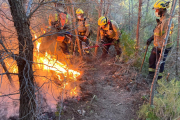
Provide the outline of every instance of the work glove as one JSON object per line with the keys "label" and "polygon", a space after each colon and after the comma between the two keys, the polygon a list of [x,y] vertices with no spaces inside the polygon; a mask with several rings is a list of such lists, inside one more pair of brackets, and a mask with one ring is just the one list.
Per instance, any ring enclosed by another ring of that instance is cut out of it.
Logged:
{"label": "work glove", "polygon": [[154,35],[153,35],[147,40],[146,44],[149,46],[154,39]]}

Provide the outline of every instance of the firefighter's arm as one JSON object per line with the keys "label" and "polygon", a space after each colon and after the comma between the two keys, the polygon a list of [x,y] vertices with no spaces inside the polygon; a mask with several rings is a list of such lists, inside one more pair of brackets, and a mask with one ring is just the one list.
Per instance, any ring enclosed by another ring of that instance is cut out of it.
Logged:
{"label": "firefighter's arm", "polygon": [[121,33],[117,24],[115,21],[112,21],[112,24],[113,30],[115,33],[115,40],[118,40],[121,34]]}
{"label": "firefighter's arm", "polygon": [[165,36],[166,33],[168,28],[168,20],[166,19],[167,20],[163,20],[161,24],[161,29],[160,36]]}
{"label": "firefighter's arm", "polygon": [[85,36],[87,36],[88,38],[90,31],[90,27],[89,20],[87,18],[85,22],[86,31]]}
{"label": "firefighter's arm", "polygon": [[102,29],[100,29],[100,37],[102,41],[104,38],[104,33]]}
{"label": "firefighter's arm", "polygon": [[[164,42],[165,40],[166,34],[168,30],[168,21],[170,20],[167,19],[163,21],[161,25],[162,25],[161,28],[161,36],[162,34],[161,38]],[[173,43],[171,40],[170,41],[168,37],[168,40],[166,46],[166,47],[170,47],[174,44]],[[173,31],[174,25],[172,22],[169,34],[169,37],[170,37]]]}
{"label": "firefighter's arm", "polygon": [[[164,36],[168,29],[168,25],[169,19],[167,19],[162,22],[161,30],[162,36]],[[174,25],[172,22],[169,35],[171,35],[173,31]]]}
{"label": "firefighter's arm", "polygon": [[159,38],[161,41],[165,41],[166,34],[168,29],[168,19],[165,20],[164,19],[160,25],[160,34]]}
{"label": "firefighter's arm", "polygon": [[153,35],[147,40],[146,44],[148,45],[152,44],[151,43],[154,39],[154,35]]}

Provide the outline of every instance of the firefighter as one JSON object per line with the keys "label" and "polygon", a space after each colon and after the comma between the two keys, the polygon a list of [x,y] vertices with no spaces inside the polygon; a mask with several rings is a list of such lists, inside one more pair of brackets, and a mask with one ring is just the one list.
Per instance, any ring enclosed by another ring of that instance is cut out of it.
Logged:
{"label": "firefighter", "polygon": [[[159,59],[161,53],[161,49],[163,46],[163,44],[168,27],[169,16],[167,12],[167,8],[169,8],[169,2],[168,2],[164,0],[159,0],[156,2],[155,3],[153,8],[155,11],[156,18],[157,17],[161,19],[157,19],[157,23],[158,23],[154,30],[154,35],[152,36],[148,39],[146,44],[149,45],[153,40],[154,47],[152,49],[151,54],[149,58],[149,70],[148,81],[146,82],[152,83],[152,82],[156,68],[156,65]],[[174,26],[173,23],[170,30],[170,34],[167,43],[166,48],[164,53],[163,62],[160,67],[159,76],[158,74],[158,79],[160,79],[162,78],[162,74],[164,70],[165,61],[169,52],[171,49],[173,45],[173,43],[170,38]]]}
{"label": "firefighter", "polygon": [[[55,46],[55,49],[59,47],[60,47],[60,48],[66,56],[66,58],[69,58],[73,52],[73,45],[72,36],[70,32],[71,32],[72,28],[71,20],[69,14],[66,14],[68,13],[64,11],[64,5],[60,2],[56,1],[54,4],[56,9],[55,13],[53,13],[53,14],[49,16],[49,18],[51,21],[51,27],[56,29],[57,35],[57,42]],[[68,47],[70,47],[70,51],[69,49]]]}
{"label": "firefighter", "polygon": [[[114,46],[116,50],[117,56],[116,54],[115,61],[118,61],[120,57],[122,52],[121,50],[119,41],[121,33],[118,26],[116,22],[112,20],[108,20],[108,18],[104,16],[101,16],[98,20],[98,24],[100,27],[100,32],[101,42],[102,46],[104,44],[112,43]],[[103,46],[103,52],[101,58],[103,59],[107,57],[108,52],[110,45],[105,45],[107,46]]]}
{"label": "firefighter", "polygon": [[[90,26],[88,18],[87,19],[84,15],[84,11],[82,9],[78,8],[76,11],[77,19],[77,26],[78,36],[80,40],[80,45],[82,50],[82,43],[85,43],[86,48],[89,44],[90,29]],[[84,51],[88,54],[89,54],[89,51],[88,50]]]}

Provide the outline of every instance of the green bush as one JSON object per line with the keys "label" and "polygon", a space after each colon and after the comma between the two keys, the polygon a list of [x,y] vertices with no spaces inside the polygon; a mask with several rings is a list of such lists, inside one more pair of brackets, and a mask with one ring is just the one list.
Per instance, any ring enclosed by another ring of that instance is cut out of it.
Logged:
{"label": "green bush", "polygon": [[148,103],[141,106],[139,111],[138,112],[138,117],[142,119],[151,120],[166,120],[170,119],[174,120],[180,118],[179,115],[180,117],[180,81],[173,80],[169,82],[168,82],[165,80],[159,80],[158,82],[158,86],[159,86],[157,90],[158,92],[154,97],[154,105],[152,108]]}
{"label": "green bush", "polygon": [[127,57],[125,58],[128,59],[130,57],[134,57],[135,51],[135,47],[136,43],[132,38],[131,40],[130,34],[127,33],[123,31],[121,31],[122,34],[120,38],[120,42],[121,48],[123,52],[123,54],[122,52],[123,56]]}

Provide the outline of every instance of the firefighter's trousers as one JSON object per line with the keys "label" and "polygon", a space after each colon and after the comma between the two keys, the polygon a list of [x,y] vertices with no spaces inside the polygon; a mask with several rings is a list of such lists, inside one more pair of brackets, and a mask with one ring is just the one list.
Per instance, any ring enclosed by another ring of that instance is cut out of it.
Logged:
{"label": "firefighter's trousers", "polygon": [[[149,74],[150,76],[154,76],[155,71],[156,69],[156,65],[160,57],[161,51],[161,49],[156,47],[153,47],[152,52],[151,50],[151,54],[149,58]],[[159,79],[163,78],[162,77],[162,74],[164,70],[165,62],[169,52],[171,50],[171,46],[170,48],[166,48],[164,53],[163,62],[161,64],[159,73],[158,78]]]}
{"label": "firefighter's trousers", "polygon": [[[113,44],[116,50],[117,55],[119,55],[120,56],[122,52],[121,48],[120,47],[119,40],[116,40],[106,37],[105,36],[104,41],[101,41],[101,44],[105,44],[112,43],[112,46]],[[108,51],[111,45],[106,45],[108,46],[103,46],[102,50],[103,48],[103,52],[101,58],[106,58],[108,53]]]}
{"label": "firefighter's trousers", "polygon": [[82,49],[82,42],[85,42],[86,47],[90,46],[89,45],[89,41],[88,38],[89,38],[88,36],[86,40],[82,39],[85,37],[83,36],[79,36],[81,49]]}
{"label": "firefighter's trousers", "polygon": [[[83,41],[85,43],[85,47],[88,47],[89,45],[89,35],[86,40],[82,39],[85,37],[83,35],[79,35],[80,44],[81,50],[82,48]],[[89,50],[87,50],[83,51],[87,54],[89,54]]]}
{"label": "firefighter's trousers", "polygon": [[72,54],[73,50],[73,44],[69,39],[65,37],[66,38],[62,41],[58,42],[58,45],[61,49],[65,55],[67,55]]}

